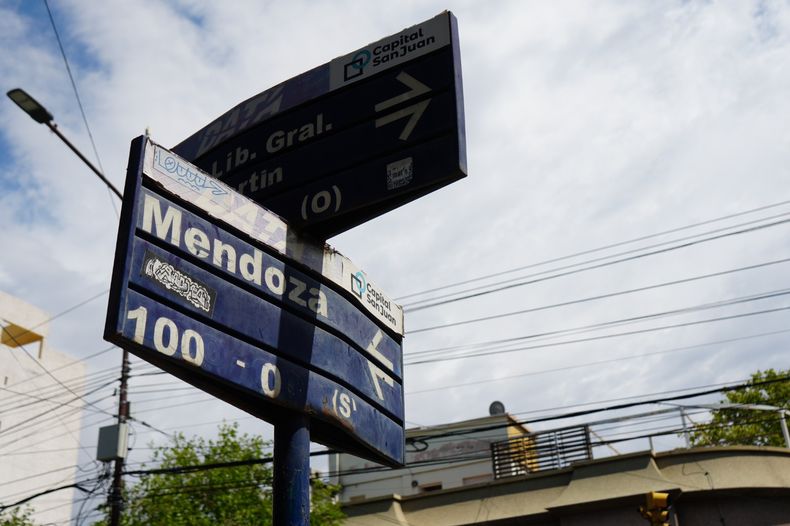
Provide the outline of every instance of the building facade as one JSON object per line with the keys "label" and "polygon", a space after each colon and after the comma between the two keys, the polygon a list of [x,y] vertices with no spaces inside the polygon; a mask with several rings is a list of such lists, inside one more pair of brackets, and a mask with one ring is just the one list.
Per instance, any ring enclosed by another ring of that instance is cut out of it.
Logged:
{"label": "building facade", "polygon": [[[347,454],[337,454],[330,457],[329,462],[330,473],[334,475],[333,483],[341,485],[340,502],[352,502],[393,494],[408,496],[477,484],[495,479],[491,459],[491,444],[527,435],[528,431],[505,412],[461,422],[424,428],[409,429],[406,433],[406,462],[409,467],[402,469],[384,469],[378,464]],[[531,462],[526,451],[516,462],[526,464]]]}
{"label": "building facade", "polygon": [[[48,346],[49,314],[13,296],[0,292],[0,504],[8,505],[45,490],[74,483],[76,479],[84,402],[78,397],[83,394],[86,371],[85,364]],[[69,524],[75,490],[69,489],[42,496],[30,501],[29,505],[33,512],[32,518],[39,524]]]}
{"label": "building facade", "polygon": [[713,448],[679,449],[663,453],[641,452],[575,463],[565,468],[542,471],[451,489],[405,496],[395,494],[347,503],[344,507],[347,526],[461,526],[472,525],[505,526],[525,525],[538,526],[646,526],[650,523],[639,514],[639,506],[645,504],[645,494],[654,490],[670,494],[669,525],[678,526],[790,526],[790,449],[754,447],[718,447]]}

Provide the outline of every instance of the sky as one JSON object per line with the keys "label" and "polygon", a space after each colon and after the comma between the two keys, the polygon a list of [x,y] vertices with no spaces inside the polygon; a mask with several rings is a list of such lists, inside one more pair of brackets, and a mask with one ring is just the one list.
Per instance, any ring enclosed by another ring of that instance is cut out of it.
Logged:
{"label": "sky", "polygon": [[[172,147],[238,103],[282,81],[450,9],[459,23],[469,177],[331,239],[330,243],[357,264],[406,308],[404,351],[407,425],[425,426],[484,416],[495,399],[520,419],[582,404],[744,380],[757,369],[788,369],[788,262],[788,237],[790,142],[790,3],[778,1],[619,1],[373,2],[360,1],[212,2],[195,0],[108,2],[52,0],[50,5],[105,174],[118,188],[123,186],[130,140],[147,130],[157,143]],[[0,111],[0,288],[56,315],[91,300],[51,321],[51,344],[79,359],[108,348],[102,338],[120,203],[58,139],[4,97]],[[0,0],[0,70],[4,91],[21,86],[51,111],[60,130],[92,160],[96,158],[43,1]],[[132,379],[132,413],[160,430],[211,435],[219,421],[239,419],[244,430],[271,436],[271,427],[162,375]],[[485,292],[504,280],[514,287],[418,310],[414,301],[478,287]],[[132,463],[146,460],[145,444],[165,440],[162,435],[136,424]],[[92,372],[121,362],[118,350],[87,359]],[[83,443],[96,443],[88,419]],[[459,351],[485,351],[483,356],[458,358]],[[463,282],[467,284],[415,296],[410,295]],[[483,317],[494,319],[424,330]],[[136,358],[136,370],[152,370]],[[102,406],[115,407],[108,392]],[[512,344],[491,343],[521,337]]]}

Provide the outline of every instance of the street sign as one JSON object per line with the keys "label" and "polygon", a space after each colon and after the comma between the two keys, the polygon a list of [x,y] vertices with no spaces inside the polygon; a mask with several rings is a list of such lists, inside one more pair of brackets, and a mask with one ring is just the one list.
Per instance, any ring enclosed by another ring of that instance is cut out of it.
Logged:
{"label": "street sign", "polygon": [[281,219],[145,137],[132,144],[105,334],[105,338],[184,380],[248,412],[275,424],[296,413],[309,416],[312,440],[385,464],[396,465],[403,463],[402,310],[346,258],[326,246],[295,236]]}
{"label": "street sign", "polygon": [[466,176],[466,156],[460,60],[456,18],[447,12],[288,80],[241,103],[175,147],[173,151],[284,218],[292,226],[322,238],[337,234]]}

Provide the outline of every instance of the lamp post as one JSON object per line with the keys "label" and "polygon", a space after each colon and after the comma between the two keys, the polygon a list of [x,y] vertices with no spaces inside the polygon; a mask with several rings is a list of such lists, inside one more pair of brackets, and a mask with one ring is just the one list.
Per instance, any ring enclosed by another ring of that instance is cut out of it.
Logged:
{"label": "lamp post", "polygon": [[[75,153],[103,182],[118,198],[123,199],[122,193],[59,131],[50,112],[20,87],[7,92],[7,96],[35,121],[45,125]],[[113,479],[108,502],[110,509],[110,526],[116,526],[120,525],[122,498],[124,457],[115,459]],[[120,380],[119,395],[118,424],[124,424],[128,417],[127,385],[130,367],[128,351],[122,349],[122,367]]]}
{"label": "lamp post", "polygon": [[46,125],[54,133],[93,171],[116,196],[122,199],[122,194],[103,174],[100,170],[95,167],[58,129],[56,124],[53,121],[53,116],[45,108],[26,92],[20,88],[16,88],[7,92],[7,96],[32,118],[37,122]]}

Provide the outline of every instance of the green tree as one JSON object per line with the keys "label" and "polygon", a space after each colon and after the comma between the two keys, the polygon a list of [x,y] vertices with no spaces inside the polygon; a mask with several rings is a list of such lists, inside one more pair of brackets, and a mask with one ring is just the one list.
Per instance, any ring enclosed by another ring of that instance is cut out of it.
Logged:
{"label": "green tree", "polygon": [[[178,473],[156,472],[144,475],[135,483],[127,482],[122,520],[123,526],[264,526],[272,524],[272,468],[267,462],[219,468],[178,470],[186,467],[233,462],[253,461],[265,457],[264,450],[268,444],[259,437],[239,433],[237,425],[221,425],[217,439],[209,440],[198,437],[186,438],[182,433],[175,436],[171,445],[156,449],[152,458],[158,469],[169,469]],[[313,483],[311,502],[311,525],[339,526],[343,517],[335,498],[337,489],[316,479]],[[106,518],[99,524],[107,524]]]}
{"label": "green tree", "polygon": [[[741,408],[724,408],[714,410],[711,422],[697,425],[691,432],[692,445],[700,446],[739,445],[772,446],[784,447],[785,443],[779,421],[779,415],[775,412]],[[790,377],[790,370],[780,371],[769,369],[765,371],[758,371],[752,375],[748,386],[738,390],[727,392],[721,404],[741,404],[773,406],[790,410],[790,381],[781,379]],[[774,382],[761,385],[758,384],[765,381]]]}
{"label": "green tree", "polygon": [[0,512],[0,526],[36,526],[36,523],[30,518],[31,510],[28,508],[23,508],[17,507],[9,511]]}

